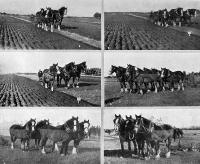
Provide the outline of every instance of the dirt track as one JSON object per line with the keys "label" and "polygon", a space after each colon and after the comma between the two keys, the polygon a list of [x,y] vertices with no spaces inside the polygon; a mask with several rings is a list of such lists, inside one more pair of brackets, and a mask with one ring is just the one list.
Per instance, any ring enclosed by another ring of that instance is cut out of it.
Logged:
{"label": "dirt track", "polygon": [[49,31],[47,32],[34,26],[34,25],[25,21],[21,20],[8,16],[4,16],[0,15],[0,49],[95,49],[95,48],[86,44],[70,39],[59,34],[53,33]]}
{"label": "dirt track", "polygon": [[94,105],[90,103],[83,100],[82,99],[78,105],[77,98],[67,94],[56,91],[51,92],[49,89],[46,89],[37,82],[27,78],[11,74],[7,74],[9,75],[0,75],[0,106],[11,106],[9,107],[22,106],[92,106]]}

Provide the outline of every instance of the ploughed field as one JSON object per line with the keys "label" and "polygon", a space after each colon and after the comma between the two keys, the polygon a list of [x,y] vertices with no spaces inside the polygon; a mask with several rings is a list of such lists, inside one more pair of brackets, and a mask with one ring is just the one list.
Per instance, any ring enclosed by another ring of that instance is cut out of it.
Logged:
{"label": "ploughed field", "polygon": [[45,89],[40,83],[25,77],[18,76],[13,74],[7,74],[5,75],[0,75],[0,106],[8,106],[12,107],[19,106],[49,106],[90,106],[95,105],[86,101],[82,100],[78,104],[77,98],[73,96],[61,92],[55,91],[51,92],[50,89]]}
{"label": "ploughed field", "polygon": [[[41,150],[36,149],[34,145],[34,141],[32,139],[31,142],[30,147],[30,151],[27,151],[23,152],[20,148],[20,144],[19,140],[16,141],[15,148],[14,150],[11,150],[10,145],[10,137],[2,136],[0,136],[0,163],[17,164],[28,164],[26,163],[33,164],[63,164],[67,163],[72,164],[77,164],[75,163],[82,164],[86,164],[84,163],[91,164],[100,164],[100,140],[97,138],[86,139],[80,142],[77,155],[73,155],[72,152],[73,141],[69,143],[68,153],[70,153],[66,156],[60,156],[59,152],[51,152],[52,147],[53,143],[51,141],[47,141],[46,149],[47,153],[45,155],[41,153]],[[59,149],[61,148],[61,144],[58,144]]]}
{"label": "ploughed field", "polygon": [[185,90],[183,91],[177,91],[177,87],[176,90],[172,92],[168,90],[164,91],[160,91],[157,93],[152,92],[142,95],[134,93],[125,92],[121,93],[120,90],[120,83],[115,79],[109,78],[105,78],[105,105],[108,106],[159,106],[199,106],[200,104],[200,96],[199,98],[200,90],[200,86],[196,85],[197,86],[187,83],[185,83]]}
{"label": "ploughed field", "polygon": [[190,50],[196,49],[200,49],[200,37],[195,35],[189,36],[186,32],[178,31],[169,27],[161,27],[150,22],[150,20],[136,17],[133,16],[128,13],[105,13],[105,49],[108,50],[147,50],[149,49],[154,50],[163,49],[167,50],[168,49],[177,50],[192,49]]}
{"label": "ploughed field", "polygon": [[49,30],[48,32],[38,28],[33,24],[22,20],[17,19],[7,15],[0,15],[0,49],[95,49],[95,48],[86,44],[73,40],[61,35],[56,33],[51,33]]}
{"label": "ploughed field", "polygon": [[[62,92],[75,97],[82,97],[80,98],[96,106],[100,106],[101,104],[101,77],[95,76],[81,76],[79,83],[79,88],[73,88],[71,84],[72,84],[72,79],[69,81],[70,87],[68,88],[67,89],[63,79],[60,86],[58,88],[57,84],[57,80],[55,80],[54,87],[55,90],[61,92]],[[38,78],[37,74],[17,74],[19,75],[33,80],[38,82]],[[75,82],[76,84],[76,81]]]}
{"label": "ploughed field", "polygon": [[[125,158],[120,158],[121,156],[121,149],[119,139],[116,135],[107,135],[107,133],[104,137],[104,148],[105,164],[116,164],[120,163],[127,164],[175,164],[173,163],[180,164],[199,164],[200,162],[200,131],[198,130],[184,130],[184,135],[182,139],[181,140],[181,145],[182,146],[178,147],[178,140],[172,142],[171,151],[171,157],[167,159],[166,157],[165,159],[165,151],[166,147],[162,143],[161,146],[161,158],[158,160],[151,159],[147,161],[138,158],[136,155],[132,156],[132,153],[128,152],[128,148],[127,143],[124,143],[126,152],[127,154],[123,157]],[[132,143],[131,147],[133,151],[133,145]]]}

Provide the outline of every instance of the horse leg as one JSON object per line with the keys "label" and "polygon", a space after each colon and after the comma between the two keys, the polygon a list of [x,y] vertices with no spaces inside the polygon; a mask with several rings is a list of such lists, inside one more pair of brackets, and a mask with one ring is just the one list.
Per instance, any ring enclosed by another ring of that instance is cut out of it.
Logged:
{"label": "horse leg", "polygon": [[160,159],[160,151],[161,153],[160,149],[160,145],[158,141],[157,140],[155,144],[156,154],[155,158],[156,160]]}
{"label": "horse leg", "polygon": [[59,149],[57,143],[54,144],[55,148],[55,151],[59,151]]}
{"label": "horse leg", "polygon": [[61,30],[60,25],[59,23],[58,25],[58,31],[60,31]]}
{"label": "horse leg", "polygon": [[126,86],[126,82],[124,80],[123,84],[125,89],[125,92],[128,92],[128,90]]}
{"label": "horse leg", "polygon": [[14,148],[14,144],[15,140],[16,140],[14,136],[11,135],[11,150],[15,149]]}
{"label": "horse leg", "polygon": [[54,91],[53,82],[50,82],[51,89],[52,93]]}
{"label": "horse leg", "polygon": [[137,146],[136,140],[134,138],[133,142],[134,148],[134,154],[137,154],[138,151]]}
{"label": "horse leg", "polygon": [[41,141],[41,145],[42,149],[41,152],[42,154],[46,154],[45,150],[45,146],[46,144],[47,138],[42,138]]}
{"label": "horse leg", "polygon": [[51,22],[51,32],[55,31],[54,30],[53,24]]}
{"label": "horse leg", "polygon": [[59,79],[60,79],[58,74],[57,77],[57,86],[59,86]]}
{"label": "horse leg", "polygon": [[155,92],[156,93],[158,93],[157,82],[154,82]]}
{"label": "horse leg", "polygon": [[181,87],[184,92],[184,84],[182,80],[181,85]]}
{"label": "horse leg", "polygon": [[122,158],[124,154],[124,144],[122,140],[123,139],[120,139],[121,149],[121,153],[122,157],[121,155]]}
{"label": "horse leg", "polygon": [[79,83],[80,77],[77,78],[77,83],[76,88],[79,88]]}
{"label": "horse leg", "polygon": [[120,82],[120,86],[121,88],[120,92],[121,92],[125,91],[123,89],[123,84],[124,83]]}
{"label": "horse leg", "polygon": [[171,142],[171,138],[169,136],[167,145],[168,151],[165,156],[167,157],[165,158],[170,158],[170,154],[171,154],[170,150]]}
{"label": "horse leg", "polygon": [[128,150],[131,151],[131,143],[132,142],[128,141]]}

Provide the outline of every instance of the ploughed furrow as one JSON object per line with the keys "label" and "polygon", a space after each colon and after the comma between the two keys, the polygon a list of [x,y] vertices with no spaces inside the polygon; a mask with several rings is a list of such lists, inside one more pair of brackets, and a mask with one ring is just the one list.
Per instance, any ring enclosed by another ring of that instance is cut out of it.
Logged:
{"label": "ploughed furrow", "polygon": [[14,18],[7,15],[0,15],[0,49],[77,49],[75,48],[82,49],[94,49],[96,48],[89,45],[83,43],[66,37],[56,33],[51,33],[49,30],[48,32],[42,29],[36,27],[34,24],[26,22],[25,21]]}
{"label": "ploughed furrow", "polygon": [[0,106],[5,107],[14,107],[35,106],[89,106],[93,105],[87,102],[83,101],[79,103],[77,102],[77,98],[74,97],[57,91],[53,91],[53,92],[49,89],[45,89],[40,83],[24,77],[18,76],[14,74],[8,74],[4,75],[0,75]]}
{"label": "ploughed furrow", "polygon": [[194,35],[188,36],[188,34],[184,32],[177,31],[171,28],[161,27],[157,25],[152,24],[148,19],[146,20],[128,15],[120,13],[114,14],[115,15],[106,13],[105,16],[105,50],[126,50],[131,49],[136,50],[169,49],[179,50],[186,49],[200,49],[200,37]]}

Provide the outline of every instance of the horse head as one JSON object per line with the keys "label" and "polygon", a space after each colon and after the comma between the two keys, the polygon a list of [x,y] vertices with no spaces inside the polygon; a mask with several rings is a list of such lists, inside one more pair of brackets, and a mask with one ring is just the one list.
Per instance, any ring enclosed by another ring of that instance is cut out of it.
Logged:
{"label": "horse head", "polygon": [[86,72],[87,68],[86,61],[83,62],[78,65],[79,66],[81,71]]}
{"label": "horse head", "polygon": [[34,131],[35,129],[36,119],[32,119],[32,117],[25,125],[25,129],[28,131]]}
{"label": "horse head", "polygon": [[118,69],[118,67],[113,65],[111,67],[110,74],[116,73]]}
{"label": "horse head", "polygon": [[113,121],[114,125],[115,132],[116,131],[120,130],[119,129],[120,124],[122,123],[123,119],[120,114],[118,115],[115,114],[115,117]]}
{"label": "horse head", "polygon": [[83,130],[85,138],[87,136],[88,136],[90,124],[89,120],[84,120],[83,123]]}
{"label": "horse head", "polygon": [[50,73],[54,74],[52,75],[60,74],[60,70],[57,62],[55,65],[54,63],[51,67],[50,65],[49,71],[50,69]]}
{"label": "horse head", "polygon": [[62,7],[58,10],[61,16],[63,16],[67,14],[67,7],[64,6]]}
{"label": "horse head", "polygon": [[78,117],[76,117],[72,116],[71,120],[68,121],[71,121],[72,125],[71,123],[70,127],[71,125],[70,129],[74,130],[72,131],[77,131],[79,122],[78,121]]}

